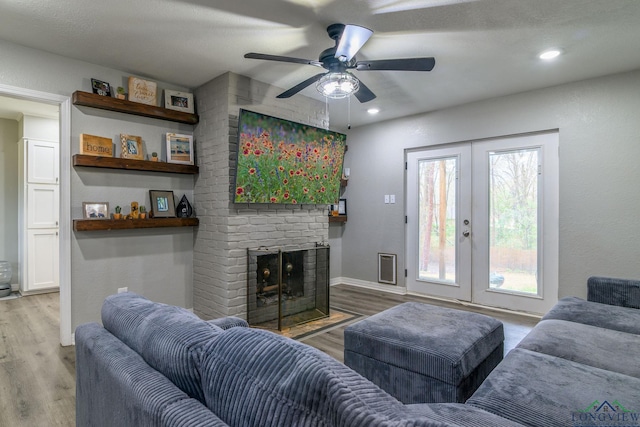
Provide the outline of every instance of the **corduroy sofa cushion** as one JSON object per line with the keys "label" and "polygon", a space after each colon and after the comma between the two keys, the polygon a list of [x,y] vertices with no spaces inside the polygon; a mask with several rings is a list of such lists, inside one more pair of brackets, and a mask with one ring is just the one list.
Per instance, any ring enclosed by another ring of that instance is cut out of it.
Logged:
{"label": "corduroy sofa cushion", "polygon": [[214,325],[202,320],[192,313],[182,308],[150,301],[139,295],[130,292],[112,295],[106,298],[102,307],[102,321],[105,328],[139,354],[151,366],[163,374],[188,395],[204,402],[204,396],[201,386],[200,365],[204,346],[217,337],[224,330]]}
{"label": "corduroy sofa cushion", "polygon": [[[597,426],[628,425],[628,423],[617,424],[607,420],[595,420],[594,424],[589,423],[588,414],[584,414],[595,402],[616,404],[616,402],[635,411],[640,400],[640,379],[570,361],[565,359],[520,348],[516,348],[510,352],[466,403],[520,423],[534,427],[559,427],[592,425]],[[583,422],[582,416],[586,417],[588,422]],[[585,351],[589,350],[585,342]]]}
{"label": "corduroy sofa cushion", "polygon": [[315,348],[268,331],[246,328],[234,328],[226,331],[209,345],[205,353],[202,376],[206,399],[206,406],[229,425],[248,427],[294,426],[371,427],[513,427],[521,425],[481,410],[460,404],[404,405],[357,373]]}
{"label": "corduroy sofa cushion", "polygon": [[640,355],[640,335],[631,334],[562,320],[548,319],[538,323],[536,327],[519,343],[517,347],[551,355],[598,368],[620,373],[640,379],[640,362],[630,363],[630,358],[634,355]]}
{"label": "corduroy sofa cushion", "polygon": [[633,334],[640,335],[640,310],[632,308],[611,305],[588,301],[577,297],[565,297],[560,300],[548,313],[543,316],[542,320],[553,319],[564,320]]}

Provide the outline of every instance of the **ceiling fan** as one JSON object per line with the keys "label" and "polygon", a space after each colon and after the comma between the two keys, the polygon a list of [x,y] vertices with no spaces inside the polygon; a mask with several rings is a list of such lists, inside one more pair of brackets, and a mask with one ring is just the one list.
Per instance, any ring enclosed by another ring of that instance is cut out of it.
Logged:
{"label": "ceiling fan", "polygon": [[244,58],[259,59],[308,65],[325,68],[327,72],[317,74],[278,95],[277,98],[288,98],[296,94],[317,81],[317,89],[325,96],[331,98],[343,98],[353,94],[362,104],[377,98],[374,93],[348,70],[367,71],[388,70],[393,71],[431,71],[436,63],[433,57],[360,61],[356,61],[356,54],[372,35],[373,31],[357,25],[331,24],[327,29],[328,36],[335,41],[336,45],[321,52],[318,61],[298,58],[257,53],[246,53]]}

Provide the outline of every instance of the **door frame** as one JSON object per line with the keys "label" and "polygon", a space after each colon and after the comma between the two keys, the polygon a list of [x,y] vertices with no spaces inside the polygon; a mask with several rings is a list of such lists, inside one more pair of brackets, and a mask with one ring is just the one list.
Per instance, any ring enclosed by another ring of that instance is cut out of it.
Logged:
{"label": "door frame", "polygon": [[70,155],[71,105],[70,97],[56,94],[0,84],[0,96],[6,96],[40,103],[58,105],[60,130],[59,140],[60,146],[60,203],[59,207],[60,213],[59,231],[60,235],[59,245],[60,313],[60,344],[64,346],[73,345],[73,334],[71,320],[71,238],[70,187]]}

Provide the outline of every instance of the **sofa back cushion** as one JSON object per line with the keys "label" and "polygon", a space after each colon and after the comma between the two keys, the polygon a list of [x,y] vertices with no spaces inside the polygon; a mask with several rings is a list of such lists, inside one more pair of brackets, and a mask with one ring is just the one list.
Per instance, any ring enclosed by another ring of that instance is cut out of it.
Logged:
{"label": "sofa back cushion", "polygon": [[234,328],[226,331],[210,344],[204,356],[202,377],[206,406],[229,425],[256,426],[347,426],[352,427],[378,425],[401,418],[404,406],[385,392],[341,363],[312,347],[267,331],[247,328]]}
{"label": "sofa back cushion", "polygon": [[106,329],[135,351],[152,367],[163,374],[188,395],[204,402],[204,397],[201,385],[200,367],[203,348],[221,333],[223,329],[202,320],[192,313],[182,308],[154,302],[133,293],[120,293],[106,298],[102,307],[102,322]]}

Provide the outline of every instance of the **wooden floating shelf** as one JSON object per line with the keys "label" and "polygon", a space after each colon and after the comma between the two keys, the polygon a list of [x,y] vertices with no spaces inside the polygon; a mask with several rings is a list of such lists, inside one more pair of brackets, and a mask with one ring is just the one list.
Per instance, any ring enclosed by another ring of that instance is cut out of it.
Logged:
{"label": "wooden floating shelf", "polygon": [[162,107],[149,105],[95,94],[81,91],[75,91],[72,96],[72,104],[79,106],[83,106],[147,117],[194,125],[198,123],[199,117],[197,114],[187,113],[179,111],[170,110]]}
{"label": "wooden floating shelf", "polygon": [[123,219],[119,220],[107,219],[73,219],[73,227],[74,231],[90,231],[113,230],[120,230],[146,228],[179,227],[193,227],[199,225],[199,218],[151,218],[149,219]]}
{"label": "wooden floating shelf", "polygon": [[159,172],[186,174],[198,174],[199,170],[198,166],[148,161],[142,160],[84,155],[77,154],[73,156],[73,166],[79,166],[131,170]]}
{"label": "wooden floating shelf", "polygon": [[341,215],[337,216],[329,216],[329,222],[332,223],[343,223],[347,222],[347,216],[345,215]]}

